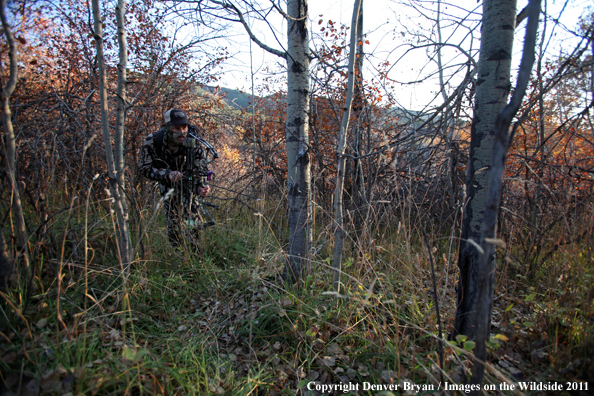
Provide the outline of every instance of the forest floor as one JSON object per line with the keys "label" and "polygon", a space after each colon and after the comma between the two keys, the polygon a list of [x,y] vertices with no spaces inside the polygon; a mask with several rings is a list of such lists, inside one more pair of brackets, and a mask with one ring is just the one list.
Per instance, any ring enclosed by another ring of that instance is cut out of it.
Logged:
{"label": "forest floor", "polygon": [[[73,247],[66,259],[38,263],[29,306],[18,305],[26,296],[5,295],[1,308],[6,322],[0,325],[0,349],[3,387],[0,395],[63,395],[176,394],[291,395],[350,394],[460,394],[471,364],[473,342],[462,337],[444,343],[444,363],[440,363],[439,332],[428,249],[407,236],[369,243],[366,256],[345,261],[342,292],[332,293],[330,259],[314,258],[307,278],[288,288],[276,276],[284,259],[272,232],[254,232],[254,225],[228,222],[204,233],[201,252],[170,248],[161,231],[142,248],[126,282],[114,262],[112,242],[92,242],[93,255],[85,260]],[[554,263],[527,277],[513,259],[504,260],[498,267],[487,373],[485,394],[550,394],[542,386],[572,388],[555,394],[587,395],[594,392],[594,377],[594,268],[591,258],[572,246],[556,254]],[[456,271],[447,245],[434,245],[431,252],[436,265],[439,310],[444,339],[451,330],[454,319]],[[322,250],[319,257],[330,257],[330,252]],[[534,389],[520,390],[520,382]]]}

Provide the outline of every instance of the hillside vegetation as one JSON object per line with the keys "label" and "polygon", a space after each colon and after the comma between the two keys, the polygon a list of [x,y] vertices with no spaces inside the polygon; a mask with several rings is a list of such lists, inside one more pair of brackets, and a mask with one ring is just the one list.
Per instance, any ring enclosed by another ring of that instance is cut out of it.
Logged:
{"label": "hillside vegetation", "polygon": [[[18,76],[4,112],[0,185],[0,395],[294,395],[347,394],[356,395],[468,394],[476,340],[454,332],[460,275],[458,260],[462,223],[473,175],[468,176],[474,94],[478,83],[465,58],[460,69],[462,85],[449,89],[445,104],[423,111],[408,111],[399,105],[388,85],[359,75],[348,131],[343,197],[345,240],[339,291],[333,287],[335,234],[334,194],[338,172],[337,146],[346,95],[345,57],[349,28],[319,19],[319,62],[312,68],[307,147],[297,158],[312,168],[305,268],[293,282],[285,275],[290,241],[289,198],[296,194],[288,182],[289,169],[295,166],[287,156],[287,94],[286,83],[257,86],[255,97],[237,90],[217,87],[218,74],[228,55],[224,47],[209,47],[221,32],[205,33],[189,46],[170,35],[178,26],[166,19],[161,4],[135,0],[128,5],[129,59],[121,155],[125,163],[120,191],[107,163],[112,147],[117,145],[118,61],[114,10],[105,11],[107,139],[102,140],[100,82],[90,8],[85,3],[63,3],[63,9],[41,9],[39,3],[4,4],[15,32],[14,46],[2,40],[0,77],[4,89],[13,74],[9,69],[11,53]],[[515,126],[515,135],[506,162],[497,227],[494,294],[485,378],[486,394],[550,394],[552,387],[564,386],[557,394],[586,395],[594,391],[594,145],[592,137],[592,25],[585,16],[574,35],[584,38],[563,56],[539,57]],[[144,138],[161,127],[165,110],[181,108],[221,156],[209,166],[215,174],[207,200],[221,208],[206,207],[218,224],[201,231],[197,246],[185,240],[180,248],[169,244],[163,202],[156,184],[140,175],[139,157]],[[123,257],[122,222],[115,190],[125,202],[132,256],[129,268]],[[386,60],[376,69],[386,83],[392,65]]]}

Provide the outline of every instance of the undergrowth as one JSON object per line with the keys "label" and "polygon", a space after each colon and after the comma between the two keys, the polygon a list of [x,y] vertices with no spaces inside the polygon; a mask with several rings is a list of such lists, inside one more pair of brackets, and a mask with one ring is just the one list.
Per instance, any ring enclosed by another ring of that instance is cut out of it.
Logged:
{"label": "undergrowth", "polygon": [[[55,255],[39,250],[29,299],[14,285],[1,299],[0,347],[3,394],[138,395],[167,394],[190,395],[319,394],[309,389],[326,384],[360,384],[351,394],[379,394],[362,388],[365,384],[417,384],[421,394],[438,394],[439,383],[464,383],[470,365],[471,339],[442,340],[445,349],[443,367],[438,354],[440,340],[428,251],[413,228],[381,229],[381,238],[365,240],[364,253],[345,258],[342,290],[337,294],[332,290],[331,239],[327,230],[317,230],[318,255],[311,258],[308,275],[295,286],[285,285],[281,280],[284,240],[274,232],[274,212],[267,217],[236,212],[220,215],[219,224],[201,233],[201,247],[170,248],[162,218],[146,214],[145,234],[136,238],[138,256],[127,278],[116,261],[116,248],[109,217],[91,214],[87,221],[77,212],[56,224],[55,235],[62,238]],[[486,382],[498,384],[504,381],[593,381],[594,269],[591,252],[574,245],[560,250],[532,274],[526,274],[520,264],[506,256],[499,259],[489,359]],[[456,270],[449,236],[434,239],[430,252],[436,264],[438,295],[444,339],[454,323]]]}

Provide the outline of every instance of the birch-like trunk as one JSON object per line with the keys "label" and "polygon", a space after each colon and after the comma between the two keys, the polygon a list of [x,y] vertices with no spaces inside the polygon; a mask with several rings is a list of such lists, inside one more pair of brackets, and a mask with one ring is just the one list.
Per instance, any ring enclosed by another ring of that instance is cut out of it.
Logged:
{"label": "birch-like trunk", "polygon": [[353,96],[355,75],[355,58],[357,42],[357,33],[359,14],[362,0],[355,1],[351,26],[351,33],[347,88],[347,94],[343,111],[343,117],[339,134],[339,138],[337,150],[338,165],[337,178],[334,198],[335,220],[335,233],[334,266],[333,287],[336,292],[340,292],[340,282],[342,255],[343,255],[345,234],[344,226],[343,203],[343,193],[345,173],[346,157],[344,156]]}
{"label": "birch-like trunk", "polygon": [[363,0],[361,0],[357,29],[357,45],[355,65],[355,78],[354,95],[352,107],[354,118],[358,123],[354,126],[353,139],[353,153],[355,157],[353,161],[352,197],[353,207],[353,219],[356,244],[356,248],[363,251],[366,245],[365,240],[367,230],[364,226],[364,219],[368,214],[364,181],[363,166],[360,156],[363,150],[363,135],[362,126],[368,121],[366,116],[365,107],[365,95],[363,89],[363,63],[364,59],[363,14]]}
{"label": "birch-like trunk", "polygon": [[[132,255],[129,230],[128,225],[128,214],[126,209],[125,196],[121,187],[118,181],[119,179],[123,180],[124,174],[122,131],[116,133],[116,143],[115,141],[117,164],[112,149],[111,138],[109,126],[109,120],[105,70],[105,65],[103,47],[103,37],[100,6],[98,0],[92,0],[92,8],[94,20],[94,38],[96,43],[97,57],[99,73],[99,91],[100,101],[102,130],[105,148],[110,190],[114,200],[115,211],[117,218],[118,246],[121,265],[127,273],[132,259]],[[117,22],[123,26],[123,14],[121,14],[122,20]],[[125,83],[122,79],[122,90]],[[118,82],[118,91],[121,85]],[[123,8],[118,11],[123,13]],[[122,126],[123,129],[123,120],[121,120]],[[119,36],[120,45],[122,44]],[[118,35],[120,31],[118,27]]]}
{"label": "birch-like trunk", "polygon": [[[2,89],[1,96],[2,117],[4,130],[4,139],[6,154],[6,168],[5,169],[9,183],[11,195],[13,217],[17,240],[17,247],[16,258],[22,255],[23,260],[22,269],[25,276],[30,270],[30,262],[28,248],[28,240],[20,195],[16,178],[16,145],[14,131],[11,118],[11,112],[9,104],[9,100],[15,89],[17,80],[17,53],[15,39],[6,16],[6,0],[0,0],[0,17],[6,40],[9,50],[9,75],[6,84]],[[0,254],[0,286],[6,285],[12,266],[7,254],[6,244],[2,243]]]}
{"label": "birch-like trunk", "polygon": [[210,0],[214,3],[229,11],[237,17],[244,27],[251,40],[263,49],[286,60],[287,64],[287,94],[286,141],[288,176],[289,244],[287,254],[287,261],[282,278],[290,282],[295,282],[303,273],[303,268],[308,251],[308,241],[312,241],[311,222],[311,177],[308,147],[309,143],[309,104],[310,100],[309,71],[310,64],[308,22],[308,5],[307,0],[287,0],[287,11],[285,16],[287,23],[287,51],[280,51],[268,46],[255,35],[241,10],[229,1]]}
{"label": "birch-like trunk", "polygon": [[115,167],[117,179],[117,183],[122,211],[122,216],[123,220],[120,224],[120,237],[123,260],[126,269],[133,260],[133,251],[130,237],[129,226],[129,215],[127,203],[124,192],[125,190],[125,168],[124,145],[124,128],[126,116],[127,104],[127,95],[126,91],[127,77],[127,63],[128,59],[127,46],[127,36],[125,28],[126,0],[118,0],[116,7],[117,31],[119,51],[117,98],[116,125],[114,137]]}
{"label": "birch-like trunk", "polygon": [[[530,0],[528,14],[528,20],[521,64],[516,86],[511,101],[498,114],[494,128],[495,141],[493,147],[492,163],[484,211],[484,219],[482,227],[481,247],[483,251],[480,257],[478,265],[478,298],[476,320],[477,326],[476,335],[475,360],[470,381],[471,384],[482,384],[484,373],[484,363],[487,357],[486,344],[490,335],[492,304],[493,299],[492,292],[494,273],[494,266],[493,259],[496,241],[496,228],[501,198],[506,158],[513,136],[510,136],[509,129],[512,121],[520,107],[528,85],[535,58],[535,47],[540,10],[540,0]],[[475,396],[483,393],[480,391],[472,391]]]}
{"label": "birch-like trunk", "polygon": [[285,279],[295,282],[302,274],[304,262],[308,251],[307,236],[308,223],[310,222],[310,165],[308,149],[309,137],[309,58],[308,7],[307,0],[287,0],[287,27],[288,45],[286,58],[288,71],[286,138],[288,169],[289,238],[288,256],[284,274]]}
{"label": "birch-like trunk", "polygon": [[[459,252],[458,265],[460,271],[457,289],[457,308],[453,336],[464,334],[473,339],[476,334],[478,294],[478,269],[480,254],[474,244],[468,242],[469,238],[478,244],[480,240],[487,195],[487,188],[493,156],[495,121],[500,110],[505,106],[510,90],[510,77],[516,6],[516,0],[485,0],[483,4],[483,13],[481,31],[481,40],[470,146],[468,170],[466,183],[467,199],[465,203]],[[492,296],[494,279],[493,272],[489,270],[490,278],[487,287],[488,296]]]}

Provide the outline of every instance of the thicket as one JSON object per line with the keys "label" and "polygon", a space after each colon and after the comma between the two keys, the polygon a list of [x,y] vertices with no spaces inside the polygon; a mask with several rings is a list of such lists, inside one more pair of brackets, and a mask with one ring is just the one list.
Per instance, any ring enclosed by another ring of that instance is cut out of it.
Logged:
{"label": "thicket", "polygon": [[[456,252],[464,199],[472,84],[461,88],[451,105],[437,113],[412,113],[380,98],[380,85],[359,80],[359,96],[353,116],[347,186],[349,253],[343,266],[345,289],[339,297],[331,294],[332,196],[336,174],[336,132],[340,126],[346,74],[328,67],[344,60],[346,29],[329,22],[330,43],[318,53],[324,58],[311,94],[310,141],[314,211],[310,267],[307,277],[292,288],[279,281],[287,241],[284,94],[265,86],[246,111],[231,110],[218,95],[198,94],[201,86],[216,82],[216,68],[226,57],[224,50],[195,52],[196,46],[176,44],[149,15],[160,10],[149,2],[132,2],[129,8],[131,68],[125,142],[132,237],[137,257],[127,278],[120,270],[102,140],[96,138],[100,128],[96,64],[86,7],[73,1],[60,11],[47,12],[33,5],[13,5],[19,49],[19,79],[10,103],[17,137],[19,190],[23,199],[32,262],[29,268],[20,267],[6,174],[1,175],[0,218],[13,270],[1,297],[0,348],[3,387],[14,394],[281,394],[304,388],[308,381],[436,384],[442,375],[451,382],[463,382],[459,367],[468,365],[472,342],[459,337],[446,347],[446,364],[439,368],[435,298],[439,301],[446,334],[455,309]],[[584,29],[584,41],[569,56],[540,64],[524,107],[508,163],[498,232],[506,245],[499,250],[489,380],[592,380],[594,343],[593,190],[592,79],[591,30]],[[223,156],[214,164],[213,201],[222,205],[217,226],[202,233],[202,251],[172,250],[168,244],[157,190],[137,172],[138,151],[145,135],[158,129],[164,110],[183,107]],[[438,296],[431,294],[431,260],[437,272]],[[115,81],[115,61],[108,58],[110,81]],[[107,49],[113,51],[115,34],[108,30]],[[2,44],[3,66],[7,48]]]}

